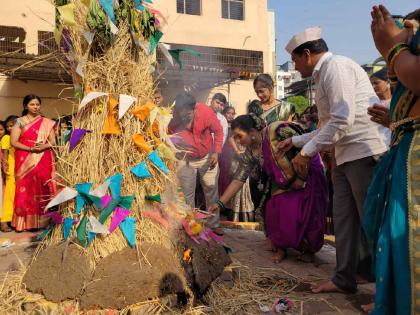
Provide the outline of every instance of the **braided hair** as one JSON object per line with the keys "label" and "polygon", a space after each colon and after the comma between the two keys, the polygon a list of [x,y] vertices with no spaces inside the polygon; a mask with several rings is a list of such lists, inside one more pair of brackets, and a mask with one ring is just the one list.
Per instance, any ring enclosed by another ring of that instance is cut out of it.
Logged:
{"label": "braided hair", "polygon": [[246,132],[249,132],[253,130],[251,129],[255,129],[258,131],[262,131],[266,126],[264,120],[259,117],[253,113],[251,113],[247,115],[241,115],[234,119],[232,122],[231,126],[232,130],[238,128]]}

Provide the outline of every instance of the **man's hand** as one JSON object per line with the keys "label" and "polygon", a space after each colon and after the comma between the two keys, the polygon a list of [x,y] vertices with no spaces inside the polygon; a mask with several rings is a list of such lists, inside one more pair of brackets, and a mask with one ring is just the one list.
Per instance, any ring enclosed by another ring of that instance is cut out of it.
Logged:
{"label": "man's hand", "polygon": [[214,169],[217,165],[219,156],[217,153],[212,153],[210,157],[210,164],[209,168],[210,170]]}
{"label": "man's hand", "polygon": [[385,127],[389,128],[390,123],[389,118],[389,109],[386,107],[378,104],[374,104],[373,106],[368,108],[368,114],[373,117],[371,117],[371,120]]}
{"label": "man's hand", "polygon": [[284,154],[290,150],[293,146],[292,138],[289,138],[282,141],[277,145],[275,154],[280,155],[280,154]]}
{"label": "man's hand", "polygon": [[292,161],[292,164],[296,172],[299,177],[306,178],[308,173],[311,159],[310,157],[303,156],[299,153]]}

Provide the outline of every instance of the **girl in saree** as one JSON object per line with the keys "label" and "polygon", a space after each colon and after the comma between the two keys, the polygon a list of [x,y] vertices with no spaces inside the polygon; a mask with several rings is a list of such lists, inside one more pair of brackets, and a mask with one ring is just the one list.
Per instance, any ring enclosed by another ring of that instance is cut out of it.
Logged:
{"label": "girl in saree", "polygon": [[[376,290],[375,303],[372,314],[393,315],[420,314],[420,192],[420,54],[420,10],[415,11],[405,17],[404,28],[398,27],[385,7],[381,5],[372,9],[372,32],[376,47],[387,62],[391,86],[394,88],[389,113],[392,136],[390,149],[377,166],[365,204],[365,229],[368,236],[373,240],[375,255]],[[370,306],[364,309],[369,311]]]}
{"label": "girl in saree", "polygon": [[246,148],[232,182],[217,202],[208,209],[215,212],[218,208],[224,208],[224,204],[228,202],[243,186],[255,165],[260,166],[272,181],[271,196],[266,205],[265,218],[265,225],[267,236],[273,245],[275,262],[279,262],[285,258],[287,248],[295,248],[301,252],[300,259],[306,261],[312,261],[314,254],[322,248],[324,237],[324,215],[327,205],[327,185],[319,155],[313,157],[311,165],[305,177],[296,174],[290,162],[297,153],[297,149],[292,149],[287,152],[276,152],[276,145],[284,139],[304,133],[302,128],[294,123],[286,122],[275,122],[266,127],[263,121],[254,114],[238,116],[232,123],[231,127],[234,139]]}
{"label": "girl in saree", "polygon": [[45,207],[54,194],[55,188],[53,181],[54,173],[54,157],[52,149],[51,149],[55,142],[54,122],[40,115],[40,111],[41,99],[35,95],[26,95],[23,100],[23,104],[24,110],[21,117],[17,119],[16,123],[11,130],[11,144],[15,149],[15,175],[16,179],[15,208],[12,221],[12,226],[19,232],[26,230],[40,229],[47,226],[48,222],[43,215]]}

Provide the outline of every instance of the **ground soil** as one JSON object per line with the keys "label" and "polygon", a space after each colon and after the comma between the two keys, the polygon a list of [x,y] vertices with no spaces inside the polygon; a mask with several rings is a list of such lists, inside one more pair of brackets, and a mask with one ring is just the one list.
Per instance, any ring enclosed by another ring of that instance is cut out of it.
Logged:
{"label": "ground soil", "polygon": [[42,251],[33,263],[29,267],[23,279],[23,282],[29,291],[43,294],[48,301],[59,302],[68,299],[75,299],[79,297],[85,284],[90,280],[92,272],[88,258],[84,255],[83,250],[75,245],[66,242],[59,245],[54,245],[49,247]]}
{"label": "ground soil", "polygon": [[143,244],[140,249],[143,255],[138,258],[136,250],[128,248],[112,254],[103,259],[97,264],[92,281],[87,286],[80,300],[82,309],[121,309],[129,305],[174,293],[180,293],[186,291],[186,282],[184,273],[177,259],[170,250],[162,247],[150,244]]}

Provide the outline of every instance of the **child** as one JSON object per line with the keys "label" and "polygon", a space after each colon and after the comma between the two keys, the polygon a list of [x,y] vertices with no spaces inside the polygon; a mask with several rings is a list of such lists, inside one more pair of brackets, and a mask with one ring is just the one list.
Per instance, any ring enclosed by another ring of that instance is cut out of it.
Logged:
{"label": "child", "polygon": [[15,186],[15,180],[14,171],[15,167],[14,150],[10,143],[10,131],[15,123],[17,116],[9,116],[5,122],[7,134],[1,139],[1,147],[3,154],[3,171],[5,174],[6,183],[5,184],[3,204],[3,208],[1,220],[1,232],[10,232],[11,230],[8,224],[12,219],[14,208]]}

